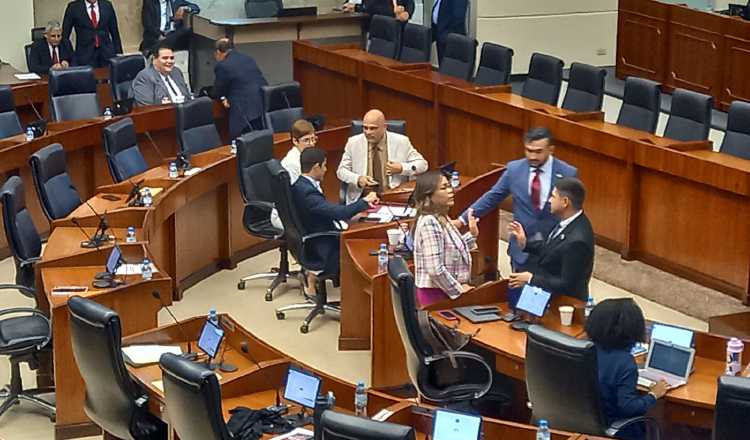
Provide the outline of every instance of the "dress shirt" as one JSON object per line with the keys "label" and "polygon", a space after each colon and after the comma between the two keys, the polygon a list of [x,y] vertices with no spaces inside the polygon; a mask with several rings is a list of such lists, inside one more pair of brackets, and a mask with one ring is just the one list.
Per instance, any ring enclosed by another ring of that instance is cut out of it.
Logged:
{"label": "dress shirt", "polygon": [[[99,7],[98,2],[98,0],[97,1],[93,3],[93,10],[95,11],[97,19],[97,23],[101,21],[101,16]],[[91,17],[92,3],[91,3],[87,1],[85,2],[87,15],[89,16],[89,20],[91,20]]]}
{"label": "dress shirt", "polygon": [[[385,134],[378,144],[374,146],[368,143],[368,163],[367,170],[368,176],[375,178],[375,173],[380,171],[380,179],[379,179],[383,186],[388,186],[389,181],[385,171],[385,167],[388,160],[387,138],[387,134]],[[379,154],[382,167],[379,171],[373,169],[373,154],[377,154]],[[388,188],[381,188],[378,190],[383,191]]]}
{"label": "dress shirt", "polygon": [[59,46],[54,46],[50,44],[48,44],[48,45],[50,52],[50,59],[53,65],[54,65],[55,53],[57,54],[57,59],[61,64],[62,60],[60,56]]}
{"label": "dress shirt", "polygon": [[561,221],[558,225],[550,234],[548,241],[550,241],[556,237],[563,232],[565,228],[581,215],[583,211],[580,210],[570,217],[566,219]]}
{"label": "dress shirt", "polygon": [[441,4],[442,0],[437,0],[434,4],[432,12],[432,22],[433,24],[437,24],[439,15],[439,11]]}
{"label": "dress shirt", "polygon": [[173,24],[171,20],[172,16],[171,3],[169,0],[160,0],[160,31],[165,32],[172,30],[172,26]]}
{"label": "dress shirt", "polygon": [[184,96],[175,82],[171,78],[169,75],[165,75],[160,73],[160,75],[167,89],[172,103],[177,103],[181,97],[184,102],[185,97]]}
{"label": "dress shirt", "polygon": [[282,160],[281,165],[285,168],[289,175],[290,179],[290,184],[293,185],[301,175],[301,170],[300,159],[301,153],[299,149],[295,146],[293,146]]}
{"label": "dress shirt", "polygon": [[[552,168],[553,158],[551,154],[545,163],[540,166],[539,169],[541,171],[539,176],[541,185],[539,204],[540,202],[539,210],[543,210],[549,198],[551,189],[552,175]],[[529,190],[529,194],[531,194],[531,188],[534,177],[536,171],[536,167],[530,167],[528,186]]]}
{"label": "dress shirt", "polygon": [[301,177],[303,177],[309,180],[316,188],[322,195],[323,192],[320,183],[320,182],[306,175],[302,175]]}

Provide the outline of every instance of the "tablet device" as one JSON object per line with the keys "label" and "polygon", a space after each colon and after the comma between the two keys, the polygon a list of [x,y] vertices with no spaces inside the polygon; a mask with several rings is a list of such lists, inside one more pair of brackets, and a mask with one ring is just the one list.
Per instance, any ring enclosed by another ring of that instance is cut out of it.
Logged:
{"label": "tablet device", "polygon": [[526,284],[523,288],[515,308],[525,311],[537,317],[542,317],[546,310],[551,297],[550,293],[538,287]]}
{"label": "tablet device", "polygon": [[215,358],[224,337],[224,330],[209,320],[207,320],[202,328],[198,343],[198,347],[211,359]]}
{"label": "tablet device", "polygon": [[298,404],[307,408],[314,408],[316,399],[319,393],[321,382],[320,378],[310,373],[290,365],[288,372],[284,392],[284,399]]}
{"label": "tablet device", "polygon": [[444,409],[437,409],[434,415],[433,440],[479,440],[481,432],[481,417]]}
{"label": "tablet device", "polygon": [[694,333],[693,331],[686,329],[669,325],[654,322],[651,329],[650,338],[671,343],[683,347],[690,348],[692,345]]}
{"label": "tablet device", "polygon": [[122,253],[120,247],[116,245],[114,245],[109,255],[107,260],[106,267],[107,272],[114,275],[117,269],[120,265],[122,261]]}

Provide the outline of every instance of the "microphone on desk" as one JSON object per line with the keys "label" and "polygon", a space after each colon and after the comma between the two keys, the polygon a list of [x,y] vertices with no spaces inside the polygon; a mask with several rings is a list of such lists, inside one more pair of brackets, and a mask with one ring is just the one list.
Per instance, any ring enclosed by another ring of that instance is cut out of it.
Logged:
{"label": "microphone on desk", "polygon": [[[88,200],[84,201],[84,202],[99,219],[99,223],[95,232],[91,239],[97,242],[91,244],[98,249],[99,245],[109,241],[109,238],[106,234],[106,232],[109,228],[108,222],[106,216],[106,209],[104,214],[99,214],[90,203]],[[76,189],[72,186],[71,184],[71,188]]]}
{"label": "microphone on desk", "polygon": [[249,347],[249,343],[247,340],[243,340],[240,344],[240,348],[242,352],[243,353],[247,355],[248,357],[256,366],[259,370],[261,368],[258,362],[252,355],[250,352]]}
{"label": "microphone on desk", "polygon": [[142,202],[140,200],[140,190],[143,183],[146,180],[144,179],[134,183],[131,179],[126,179],[132,186],[127,198],[126,202],[129,207],[136,206],[142,206]]}
{"label": "microphone on desk", "polygon": [[71,221],[82,233],[86,237],[86,241],[81,243],[81,248],[90,248],[90,244],[99,251],[100,244],[93,240],[91,236],[87,233],[80,223],[77,217],[71,217]]}
{"label": "microphone on desk", "polygon": [[156,151],[157,153],[160,157],[160,161],[163,161],[164,157],[165,157],[160,149],[156,143],[153,139],[149,131],[145,131],[144,134]]}
{"label": "microphone on desk", "polygon": [[158,299],[163,308],[165,308],[175,323],[181,335],[187,342],[187,353],[184,353],[180,356],[187,360],[193,361],[197,359],[197,353],[193,353],[192,348],[191,339],[187,337],[181,324],[171,310],[164,301],[160,294],[161,293],[157,290],[152,291],[152,296],[156,299]]}
{"label": "microphone on desk", "polygon": [[38,111],[29,97],[26,97],[26,101],[31,107],[33,111],[38,119],[28,124],[28,126],[32,128],[35,138],[43,136],[47,130],[47,123],[46,119],[42,117]]}

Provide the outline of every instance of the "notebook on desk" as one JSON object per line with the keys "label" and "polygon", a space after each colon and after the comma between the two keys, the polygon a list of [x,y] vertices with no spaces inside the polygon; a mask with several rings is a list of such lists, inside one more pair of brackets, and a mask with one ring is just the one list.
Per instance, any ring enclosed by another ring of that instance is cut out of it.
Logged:
{"label": "notebook on desk", "polygon": [[684,347],[656,339],[652,339],[650,344],[648,357],[644,368],[639,370],[638,385],[648,388],[656,382],[660,380],[664,380],[673,388],[686,384],[691,371],[695,353],[694,348]]}

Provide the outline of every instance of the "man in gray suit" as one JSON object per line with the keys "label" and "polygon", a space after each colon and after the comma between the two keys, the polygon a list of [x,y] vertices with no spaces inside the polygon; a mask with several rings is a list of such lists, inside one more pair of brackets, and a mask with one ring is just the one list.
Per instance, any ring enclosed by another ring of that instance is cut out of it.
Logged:
{"label": "man in gray suit", "polygon": [[139,72],[132,83],[133,95],[137,105],[149,105],[173,103],[178,104],[183,102],[191,97],[182,73],[175,65],[175,59],[173,50],[167,43],[160,43],[153,53],[152,65]]}

